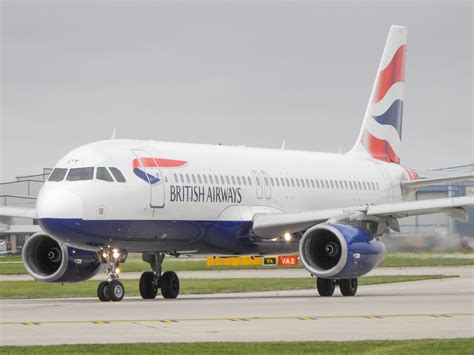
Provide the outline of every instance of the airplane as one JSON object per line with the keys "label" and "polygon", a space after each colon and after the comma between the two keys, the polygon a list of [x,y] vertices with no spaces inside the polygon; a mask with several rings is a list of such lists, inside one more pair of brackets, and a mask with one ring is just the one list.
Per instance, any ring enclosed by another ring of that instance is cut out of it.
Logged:
{"label": "airplane", "polygon": [[138,285],[142,299],[155,299],[159,290],[164,298],[177,298],[180,287],[178,275],[170,270],[163,272],[162,265],[165,256],[196,255],[272,255],[298,252],[303,265],[315,279],[319,296],[332,296],[337,285],[343,296],[355,296],[358,286],[358,278],[380,265],[387,252],[380,238],[388,229],[400,231],[398,218],[441,212],[461,221],[468,221],[468,209],[474,208],[474,196],[445,198],[419,201],[414,199],[416,190],[420,187],[474,179],[474,174],[425,179],[420,179],[415,171],[400,164],[407,29],[402,26],[391,26],[361,128],[353,148],[347,153],[339,154],[281,149],[271,149],[119,139],[112,139],[88,144],[73,150],[60,159],[39,193],[35,209],[0,206],[0,218],[25,217],[37,219],[41,230],[27,240],[22,251],[23,261],[28,272],[37,280],[47,282],[80,282],[104,270],[107,278],[98,284],[97,295],[100,301],[122,301],[126,291],[119,279],[119,269],[129,253],[142,253],[142,259],[150,264],[150,270],[142,274]]}

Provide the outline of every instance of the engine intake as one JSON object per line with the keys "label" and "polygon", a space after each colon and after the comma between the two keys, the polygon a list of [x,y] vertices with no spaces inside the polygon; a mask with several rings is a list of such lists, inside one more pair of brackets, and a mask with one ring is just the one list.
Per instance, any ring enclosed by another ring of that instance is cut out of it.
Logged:
{"label": "engine intake", "polygon": [[372,236],[367,230],[350,225],[336,224],[318,224],[308,229],[301,238],[299,247],[301,259],[305,267],[309,272],[318,277],[331,279],[354,278],[364,275],[376,267],[384,260],[386,252],[384,244]]}
{"label": "engine intake", "polygon": [[78,249],[61,244],[49,236],[43,233],[37,233],[30,237],[26,242],[23,248],[22,255],[24,264],[28,272],[37,280],[47,282],[77,282],[86,280],[92,277],[100,271],[103,267],[97,252]]}

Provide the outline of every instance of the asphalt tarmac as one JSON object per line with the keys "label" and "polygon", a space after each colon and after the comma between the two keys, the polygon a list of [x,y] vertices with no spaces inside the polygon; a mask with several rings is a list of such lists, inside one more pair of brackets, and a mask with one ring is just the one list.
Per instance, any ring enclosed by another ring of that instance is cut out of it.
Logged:
{"label": "asphalt tarmac", "polygon": [[[101,303],[94,298],[31,300],[1,300],[0,339],[2,345],[17,345],[82,343],[167,342],[236,341],[354,340],[383,339],[451,338],[474,336],[474,267],[458,267],[460,277],[438,280],[431,280],[379,285],[361,286],[356,297],[342,297],[337,289],[334,297],[324,298],[317,296],[316,290],[310,290],[182,296],[175,300],[156,299],[151,301],[128,297],[119,303]],[[437,267],[429,273],[440,273]]]}

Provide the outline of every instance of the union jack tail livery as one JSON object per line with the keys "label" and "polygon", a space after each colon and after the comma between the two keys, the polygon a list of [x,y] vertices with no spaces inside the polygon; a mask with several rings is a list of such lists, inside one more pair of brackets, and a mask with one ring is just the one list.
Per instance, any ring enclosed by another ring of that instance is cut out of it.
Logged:
{"label": "union jack tail livery", "polygon": [[391,26],[379,67],[365,115],[363,124],[356,143],[349,154],[368,154],[372,157],[386,162],[399,164],[400,160],[404,91],[405,59],[407,36],[407,28],[400,26]]}

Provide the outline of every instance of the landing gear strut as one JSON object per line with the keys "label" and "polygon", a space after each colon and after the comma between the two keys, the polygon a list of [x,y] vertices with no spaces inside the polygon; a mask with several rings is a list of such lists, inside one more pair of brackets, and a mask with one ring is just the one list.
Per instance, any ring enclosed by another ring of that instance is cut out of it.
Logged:
{"label": "landing gear strut", "polygon": [[119,267],[120,263],[125,261],[127,255],[118,249],[106,248],[101,250],[99,254],[102,260],[106,265],[105,271],[107,275],[107,280],[100,283],[97,289],[97,295],[100,301],[104,302],[113,301],[117,302],[122,300],[125,294],[125,290],[123,284],[118,280],[120,271]]}
{"label": "landing gear strut", "polygon": [[339,285],[340,290],[343,296],[353,296],[356,294],[358,286],[358,282],[357,278],[347,279],[341,279],[337,280],[333,279],[324,279],[317,277],[317,289],[319,294],[323,297],[332,296],[334,292],[336,285]]}
{"label": "landing gear strut", "polygon": [[140,293],[143,299],[154,299],[157,295],[159,288],[161,292],[164,298],[177,298],[180,286],[179,283],[179,279],[176,273],[172,271],[167,271],[162,274],[162,265],[165,255],[164,253],[156,253],[152,254],[142,254],[142,258],[145,262],[149,263],[153,271],[144,272],[141,277],[139,285]]}

